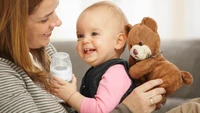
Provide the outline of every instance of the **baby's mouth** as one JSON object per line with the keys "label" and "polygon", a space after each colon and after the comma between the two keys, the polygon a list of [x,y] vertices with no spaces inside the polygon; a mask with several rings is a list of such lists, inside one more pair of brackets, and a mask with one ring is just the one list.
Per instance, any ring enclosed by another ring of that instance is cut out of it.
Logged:
{"label": "baby's mouth", "polygon": [[95,49],[84,49],[84,53],[87,54],[91,53],[97,50]]}

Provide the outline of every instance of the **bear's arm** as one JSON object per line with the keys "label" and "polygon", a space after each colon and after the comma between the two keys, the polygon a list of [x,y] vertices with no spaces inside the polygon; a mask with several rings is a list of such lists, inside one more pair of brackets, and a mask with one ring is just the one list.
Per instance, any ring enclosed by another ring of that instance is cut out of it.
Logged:
{"label": "bear's arm", "polygon": [[136,61],[130,54],[129,59],[129,67],[130,67],[135,64],[136,64]]}
{"label": "bear's arm", "polygon": [[150,72],[156,67],[157,63],[157,62],[154,58],[151,58],[141,61],[130,67],[129,72],[131,76],[133,79],[137,79]]}

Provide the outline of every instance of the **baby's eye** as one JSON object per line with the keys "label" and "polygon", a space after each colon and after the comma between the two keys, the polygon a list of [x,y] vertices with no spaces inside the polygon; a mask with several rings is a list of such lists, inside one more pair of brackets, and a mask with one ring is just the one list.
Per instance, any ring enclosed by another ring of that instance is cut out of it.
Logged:
{"label": "baby's eye", "polygon": [[81,34],[77,34],[77,38],[83,38],[85,36]]}
{"label": "baby's eye", "polygon": [[93,33],[90,35],[95,36],[100,35],[96,32],[91,32]]}

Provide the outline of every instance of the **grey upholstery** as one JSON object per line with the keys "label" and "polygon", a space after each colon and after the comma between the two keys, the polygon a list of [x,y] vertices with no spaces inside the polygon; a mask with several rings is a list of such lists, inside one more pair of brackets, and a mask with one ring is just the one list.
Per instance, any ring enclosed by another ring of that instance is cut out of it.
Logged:
{"label": "grey upholstery", "polygon": [[[180,89],[168,98],[167,103],[162,107],[163,108],[154,112],[157,113],[164,113],[168,110],[178,105],[179,105],[189,99],[197,97],[200,97],[200,91],[198,86],[200,85],[200,39],[198,40],[166,40],[162,41],[161,45],[161,49],[163,52],[163,56],[168,60],[176,65],[179,69],[184,70],[189,72],[193,75],[194,81],[192,85],[186,86],[181,87]],[[71,58],[73,67],[73,71],[78,81],[77,80],[78,88],[80,85],[82,76],[83,76],[86,71],[89,67],[89,66],[82,61],[79,57],[76,51],[76,41],[71,41],[73,42],[68,41],[64,41],[62,42],[52,42],[52,43],[58,51],[61,51],[69,53]],[[126,48],[126,50],[122,56],[123,59],[128,60],[129,54],[127,50]]]}

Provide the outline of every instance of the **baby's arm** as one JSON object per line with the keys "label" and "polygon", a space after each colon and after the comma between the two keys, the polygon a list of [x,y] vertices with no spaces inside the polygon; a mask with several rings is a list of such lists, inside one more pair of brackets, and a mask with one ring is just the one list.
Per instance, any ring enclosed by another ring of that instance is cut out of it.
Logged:
{"label": "baby's arm", "polygon": [[102,77],[102,79],[99,84],[97,92],[95,96],[95,98],[84,98],[82,103],[80,112],[83,113],[89,113],[87,112],[96,113],[108,113],[112,111],[119,103],[122,97],[131,85],[131,81],[122,65],[118,64],[111,67],[110,67]]}
{"label": "baby's arm", "polygon": [[53,91],[54,93],[53,94],[59,97],[64,100],[64,101],[70,105],[79,112],[84,113],[92,112],[93,113],[99,113],[103,112],[104,113],[108,113],[112,111],[119,103],[122,97],[131,85],[131,81],[122,65],[119,64],[111,67],[110,67],[102,77],[102,79],[99,84],[97,92],[95,96],[95,98],[89,98],[85,97],[78,92],[76,87],[76,80],[75,76],[73,76],[72,83],[68,83],[65,81],[58,78],[54,77],[55,82],[58,82],[53,84],[54,88]]}
{"label": "baby's arm", "polygon": [[72,83],[69,83],[63,80],[56,77],[53,77],[54,81],[52,84],[53,88],[51,89],[53,94],[57,96],[62,99],[72,107],[78,111],[79,112],[80,112],[80,108],[82,100],[83,100],[84,96],[82,95],[77,91],[76,78],[77,77],[73,76],[72,81]]}

